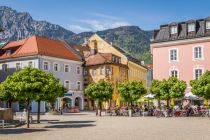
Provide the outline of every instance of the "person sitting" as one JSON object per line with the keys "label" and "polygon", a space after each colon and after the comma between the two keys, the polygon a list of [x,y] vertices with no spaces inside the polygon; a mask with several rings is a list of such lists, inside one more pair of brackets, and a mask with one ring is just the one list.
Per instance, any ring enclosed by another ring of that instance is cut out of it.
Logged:
{"label": "person sitting", "polygon": [[148,115],[149,108],[148,110],[148,108],[145,104],[144,109],[143,116]]}
{"label": "person sitting", "polygon": [[191,106],[188,106],[187,111],[187,117],[191,116],[193,114],[193,110]]}

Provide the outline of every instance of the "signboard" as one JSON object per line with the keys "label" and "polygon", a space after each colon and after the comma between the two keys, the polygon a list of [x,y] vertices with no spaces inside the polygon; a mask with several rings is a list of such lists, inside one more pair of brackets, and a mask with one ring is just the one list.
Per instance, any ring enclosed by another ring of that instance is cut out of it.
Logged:
{"label": "signboard", "polygon": [[72,93],[65,93],[64,96],[72,96],[74,94]]}

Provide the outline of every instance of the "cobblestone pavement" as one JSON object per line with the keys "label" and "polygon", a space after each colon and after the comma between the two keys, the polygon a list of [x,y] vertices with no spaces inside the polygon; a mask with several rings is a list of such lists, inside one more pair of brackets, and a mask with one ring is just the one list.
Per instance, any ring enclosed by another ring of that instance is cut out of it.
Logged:
{"label": "cobblestone pavement", "polygon": [[[76,114],[52,115],[42,115],[41,118],[42,119],[41,124],[32,124],[30,129],[21,128],[9,129],[0,129],[0,140],[210,140],[210,118],[193,117],[191,118],[167,118],[145,117],[114,117],[107,116],[99,117],[95,117],[94,113],[88,112],[84,112]],[[36,116],[33,117],[36,118]]]}

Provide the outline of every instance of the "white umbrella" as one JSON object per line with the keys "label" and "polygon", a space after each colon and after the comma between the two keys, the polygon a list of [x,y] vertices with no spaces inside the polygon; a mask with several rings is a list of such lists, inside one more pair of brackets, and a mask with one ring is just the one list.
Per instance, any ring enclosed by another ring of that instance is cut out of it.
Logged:
{"label": "white umbrella", "polygon": [[184,98],[187,99],[198,99],[198,97],[191,92],[189,92],[185,94]]}
{"label": "white umbrella", "polygon": [[150,99],[154,99],[154,96],[151,94],[146,94],[148,95],[144,96],[144,98]]}
{"label": "white umbrella", "polygon": [[154,96],[152,94],[148,94],[145,96],[143,97],[149,99],[148,102],[148,107],[149,105],[149,101],[150,99],[154,99]]}

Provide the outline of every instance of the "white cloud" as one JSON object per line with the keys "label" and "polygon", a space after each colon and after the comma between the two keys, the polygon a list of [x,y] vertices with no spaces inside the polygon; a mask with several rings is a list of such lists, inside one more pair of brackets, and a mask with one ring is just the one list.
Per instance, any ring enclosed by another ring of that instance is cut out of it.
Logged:
{"label": "white cloud", "polygon": [[76,33],[84,32],[91,31],[91,28],[83,27],[79,25],[73,25],[75,24],[69,26],[69,28],[70,30]]}
{"label": "white cloud", "polygon": [[130,25],[128,22],[124,21],[117,20],[103,19],[102,20],[100,19],[96,20],[98,19],[92,19],[94,20],[89,19],[88,20],[84,20],[80,21],[88,25],[92,30],[97,31],[103,30],[107,29],[114,28],[122,26]]}
{"label": "white cloud", "polygon": [[71,30],[77,33],[87,31],[99,31],[117,27],[130,25],[130,23],[125,20],[121,18],[112,16],[99,13],[89,13],[88,16],[89,14],[88,18],[82,20],[78,20],[76,21],[77,23],[69,26],[70,30]]}

